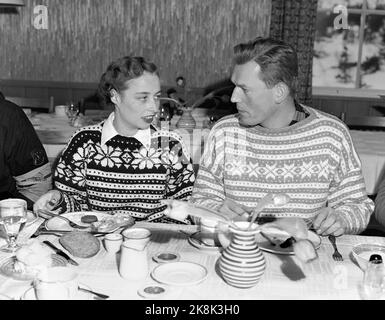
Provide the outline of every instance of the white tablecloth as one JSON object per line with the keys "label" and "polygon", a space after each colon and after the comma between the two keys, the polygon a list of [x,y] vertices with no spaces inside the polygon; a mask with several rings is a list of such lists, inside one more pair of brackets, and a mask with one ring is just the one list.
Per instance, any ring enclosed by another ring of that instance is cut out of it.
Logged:
{"label": "white tablecloth", "polygon": [[[380,237],[351,236],[347,235],[337,238],[337,244],[344,259],[341,263],[332,259],[333,248],[327,238],[322,238],[322,243],[318,251],[319,258],[307,264],[303,263],[293,256],[279,255],[263,252],[266,262],[266,270],[260,281],[255,287],[248,289],[239,289],[232,287],[224,282],[216,265],[220,252],[203,251],[190,245],[185,234],[178,231],[182,229],[189,233],[196,231],[196,226],[173,225],[152,223],[139,223],[136,225],[148,228],[153,232],[148,247],[149,274],[145,280],[133,281],[122,278],[118,272],[119,254],[108,254],[103,247],[97,255],[88,259],[73,258],[78,261],[80,265],[76,267],[70,266],[79,272],[80,282],[96,291],[109,295],[111,299],[122,300],[144,299],[138,293],[138,289],[158,283],[151,276],[151,271],[158,265],[152,258],[156,253],[170,251],[179,253],[182,261],[194,262],[204,266],[208,272],[208,277],[202,282],[198,284],[178,287],[165,285],[167,293],[162,299],[179,300],[241,300],[288,299],[301,300],[314,299],[319,300],[361,299],[361,283],[364,272],[352,261],[351,252],[353,246],[360,243],[374,243],[385,244],[385,239]],[[17,281],[0,275],[0,293],[19,299],[25,291],[32,286],[30,281]],[[61,248],[57,237],[44,235],[38,238],[42,240],[49,239]]]}

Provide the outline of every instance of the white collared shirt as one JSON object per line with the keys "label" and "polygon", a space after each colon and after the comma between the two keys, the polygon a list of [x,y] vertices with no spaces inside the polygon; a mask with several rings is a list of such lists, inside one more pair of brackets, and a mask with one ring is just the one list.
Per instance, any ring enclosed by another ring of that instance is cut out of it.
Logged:
{"label": "white collared shirt", "polygon": [[[113,123],[115,116],[115,112],[112,112],[109,117],[105,120],[102,130],[101,141],[101,146],[103,147],[106,143],[117,135],[119,135],[113,124]],[[140,129],[132,136],[126,136],[128,137],[132,137],[136,139],[143,144],[143,145],[147,150],[150,148],[151,140],[151,131],[150,127],[146,129]]]}

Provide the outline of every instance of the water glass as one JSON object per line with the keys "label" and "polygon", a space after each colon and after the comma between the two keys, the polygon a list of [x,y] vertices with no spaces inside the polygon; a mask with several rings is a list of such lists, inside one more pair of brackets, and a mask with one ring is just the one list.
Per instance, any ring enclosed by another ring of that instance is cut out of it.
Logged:
{"label": "water glass", "polygon": [[363,298],[367,300],[374,300],[381,299],[383,295],[384,291],[385,283],[385,268],[383,263],[375,264],[370,261],[369,260],[367,269],[365,271],[362,286],[363,294]]}
{"label": "water glass", "polygon": [[0,251],[7,252],[15,252],[20,247],[16,242],[17,236],[24,226],[27,220],[27,201],[20,199],[8,199],[0,201],[0,226],[2,226],[7,240],[7,245],[0,248]]}
{"label": "water glass", "polygon": [[70,119],[70,123],[72,124],[79,112],[79,107],[73,103],[72,102],[68,104],[67,113],[68,118]]}

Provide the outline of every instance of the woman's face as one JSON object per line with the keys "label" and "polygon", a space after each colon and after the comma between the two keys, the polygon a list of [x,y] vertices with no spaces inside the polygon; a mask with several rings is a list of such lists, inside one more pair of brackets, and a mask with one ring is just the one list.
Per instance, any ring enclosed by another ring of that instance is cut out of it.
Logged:
{"label": "woman's face", "polygon": [[156,74],[145,72],[140,77],[126,81],[126,89],[119,92],[113,90],[111,99],[115,106],[115,119],[119,126],[123,126],[125,130],[130,130],[147,129],[150,125],[159,109],[159,99],[161,94],[161,90],[159,77]]}

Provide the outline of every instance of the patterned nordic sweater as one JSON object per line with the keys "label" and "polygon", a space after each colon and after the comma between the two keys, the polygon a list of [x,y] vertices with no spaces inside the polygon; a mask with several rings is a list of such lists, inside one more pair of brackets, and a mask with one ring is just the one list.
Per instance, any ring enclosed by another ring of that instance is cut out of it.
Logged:
{"label": "patterned nordic sweater", "polygon": [[310,222],[321,208],[328,206],[336,210],[348,227],[346,233],[358,233],[365,229],[375,205],[367,196],[359,158],[355,150],[347,127],[337,118],[309,107],[303,106],[310,114],[307,118],[291,126],[278,129],[269,129],[258,126],[250,128],[241,127],[236,116],[232,115],[224,118],[216,124],[210,132],[200,164],[199,171],[190,202],[217,209],[226,197],[251,208],[267,193],[287,193],[292,200],[282,208],[267,207],[260,216],[293,217],[301,217]]}
{"label": "patterned nordic sweater", "polygon": [[165,206],[160,204],[160,199],[171,199],[188,200],[191,194],[195,177],[190,157],[181,138],[176,132],[159,130],[151,126],[151,143],[148,151],[136,138],[117,135],[101,147],[101,137],[104,121],[96,125],[82,128],[75,133],[62,153],[55,171],[54,178],[55,187],[63,193],[63,200],[60,206],[60,213],[72,211],[82,211],[89,210],[113,214],[120,213],[128,213],[137,220],[144,220],[156,222],[176,222],[166,217],[163,213]]}

